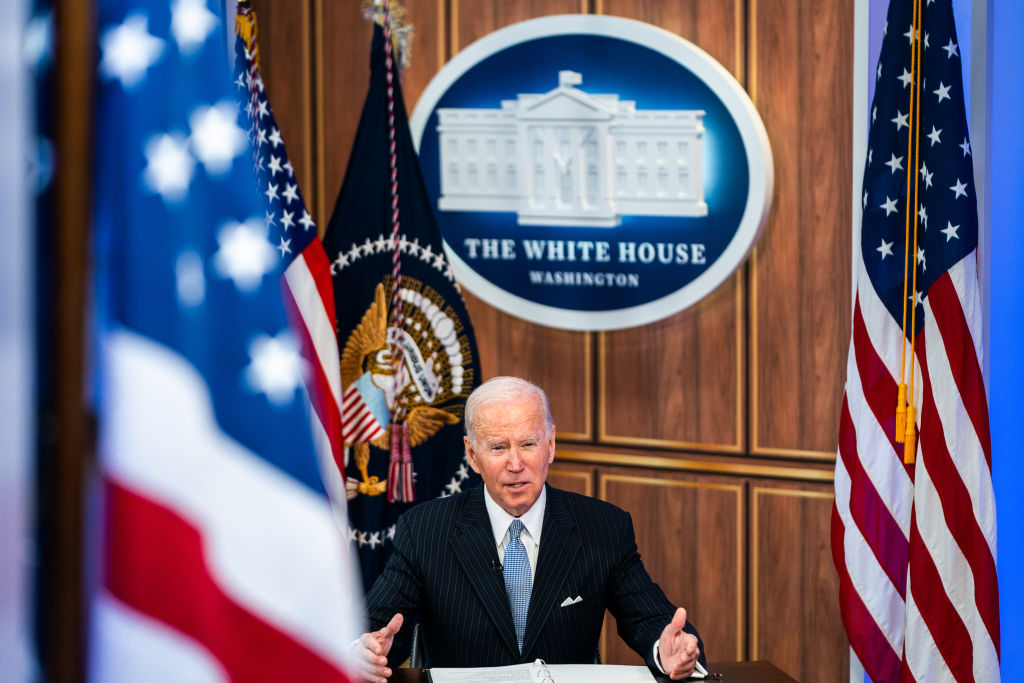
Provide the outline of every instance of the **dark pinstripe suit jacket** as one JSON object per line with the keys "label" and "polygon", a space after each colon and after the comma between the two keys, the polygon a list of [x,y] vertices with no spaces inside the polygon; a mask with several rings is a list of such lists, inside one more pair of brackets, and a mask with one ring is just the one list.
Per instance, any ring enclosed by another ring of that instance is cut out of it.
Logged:
{"label": "dark pinstripe suit jacket", "polygon": [[[547,487],[548,497],[522,652],[518,651],[512,618],[481,486],[448,498],[432,501],[413,508],[399,519],[394,539],[394,553],[366,598],[371,630],[383,627],[397,611],[403,613],[407,624],[418,615],[427,666],[467,667],[509,665],[541,658],[550,663],[594,663],[605,607],[616,617],[620,636],[653,667],[652,647],[676,609],[648,576],[637,551],[631,518],[626,512],[606,502]],[[393,652],[393,665],[405,659],[407,652]],[[581,597],[581,602],[562,607],[563,600]],[[686,629],[696,635],[689,623]]]}

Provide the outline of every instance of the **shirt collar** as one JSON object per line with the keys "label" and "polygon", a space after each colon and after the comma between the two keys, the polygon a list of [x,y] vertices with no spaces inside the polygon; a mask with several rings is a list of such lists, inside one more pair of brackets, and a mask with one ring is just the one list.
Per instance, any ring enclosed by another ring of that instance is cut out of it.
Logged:
{"label": "shirt collar", "polygon": [[[496,546],[500,546],[506,535],[510,524],[515,518],[502,508],[494,501],[484,486],[485,506],[488,514]],[[546,484],[542,489],[541,494],[532,506],[519,518],[535,543],[539,546],[543,523],[544,513],[546,506]]]}

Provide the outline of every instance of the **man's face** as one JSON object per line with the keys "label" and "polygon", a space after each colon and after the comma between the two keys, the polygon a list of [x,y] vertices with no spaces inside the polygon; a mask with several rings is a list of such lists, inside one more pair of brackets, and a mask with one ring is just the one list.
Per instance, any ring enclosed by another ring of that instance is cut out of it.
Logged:
{"label": "man's face", "polygon": [[555,449],[554,432],[548,437],[541,404],[536,397],[524,397],[501,403],[493,403],[480,407],[475,413],[475,442],[471,443],[468,437],[464,437],[467,456],[472,469],[481,475],[487,490],[494,501],[511,515],[518,517],[527,511],[539,497],[545,483],[548,467],[553,460]]}

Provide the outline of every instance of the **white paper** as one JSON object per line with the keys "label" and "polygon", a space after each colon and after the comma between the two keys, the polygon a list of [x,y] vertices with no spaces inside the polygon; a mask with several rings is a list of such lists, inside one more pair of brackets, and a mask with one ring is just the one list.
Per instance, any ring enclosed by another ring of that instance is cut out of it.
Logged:
{"label": "white paper", "polygon": [[608,665],[546,665],[550,672],[553,683],[657,683],[647,666]]}
{"label": "white paper", "polygon": [[537,662],[533,663],[501,667],[467,668],[430,668],[430,676],[433,683],[545,683],[549,680],[553,683],[655,683],[655,679],[647,667],[641,666],[601,665],[547,665]]}
{"label": "white paper", "polygon": [[457,668],[431,668],[429,672],[432,683],[537,683],[534,674],[535,664],[523,664],[501,667]]}

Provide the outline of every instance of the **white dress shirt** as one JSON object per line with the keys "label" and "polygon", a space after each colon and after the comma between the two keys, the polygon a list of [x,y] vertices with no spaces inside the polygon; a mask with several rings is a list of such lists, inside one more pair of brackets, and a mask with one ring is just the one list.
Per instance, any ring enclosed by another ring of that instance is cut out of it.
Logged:
{"label": "white dress shirt", "polygon": [[[519,518],[525,527],[519,538],[523,543],[531,568],[531,585],[536,572],[537,562],[543,524],[544,513],[546,506],[546,487],[544,487],[536,502]],[[491,525],[500,563],[504,563],[504,553],[508,540],[509,525],[515,518],[497,504],[485,488],[484,491],[485,505]]]}

